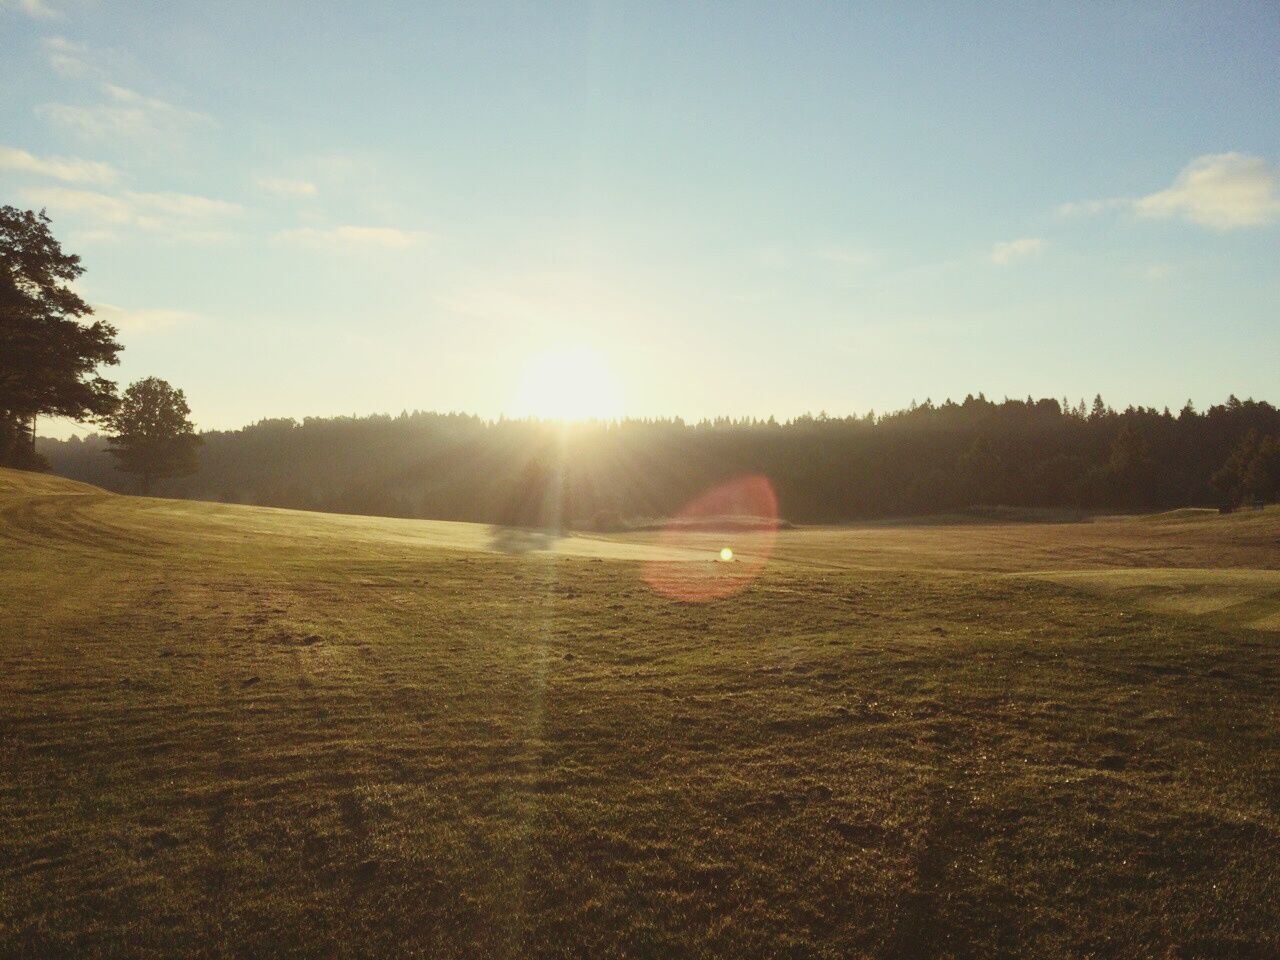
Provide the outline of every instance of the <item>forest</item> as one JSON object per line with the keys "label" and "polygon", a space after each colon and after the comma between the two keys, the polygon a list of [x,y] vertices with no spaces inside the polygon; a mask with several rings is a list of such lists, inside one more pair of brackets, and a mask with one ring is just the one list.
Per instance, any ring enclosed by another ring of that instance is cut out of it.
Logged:
{"label": "forest", "polygon": [[[1185,506],[1231,507],[1274,501],[1280,496],[1280,410],[1267,402],[1235,398],[1199,412],[1189,403],[1178,412],[1141,407],[1113,410],[1098,396],[1090,406],[1051,399],[991,401],[980,395],[866,416],[805,415],[788,421],[725,418],[695,423],[672,419],[562,425],[534,420],[488,420],[456,413],[409,412],[378,416],[264,420],[236,431],[205,431],[197,471],[160,484],[158,495],[333,512],[588,529],[616,529],[666,518],[715,482],[746,474],[762,474],[774,484],[785,520],[814,523],[972,511],[995,507],[1131,511],[1159,510]],[[60,475],[131,493],[137,481],[118,471],[102,434],[79,439],[39,439],[37,450]]]}

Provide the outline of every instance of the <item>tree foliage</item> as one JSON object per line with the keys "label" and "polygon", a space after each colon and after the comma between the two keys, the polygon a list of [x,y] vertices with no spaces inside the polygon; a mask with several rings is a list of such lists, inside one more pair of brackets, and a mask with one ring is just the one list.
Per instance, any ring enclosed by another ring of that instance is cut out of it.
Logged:
{"label": "tree foliage", "polygon": [[1224,495],[1227,505],[1237,505],[1243,503],[1269,503],[1280,499],[1280,436],[1260,436],[1256,429],[1251,429],[1234,449],[1225,464],[1213,477],[1213,483]]}
{"label": "tree foliage", "polygon": [[154,480],[191,474],[198,468],[196,449],[202,442],[189,419],[190,411],[183,392],[160,378],[151,377],[135,382],[125,391],[117,410],[108,419],[114,434],[108,438],[111,454],[117,459],[119,469],[139,476],[143,493],[150,493]]}
{"label": "tree foliage", "polygon": [[93,310],[68,286],[84,272],[78,256],[65,253],[50,230],[50,220],[42,210],[39,214],[4,205],[0,210],[0,463],[32,467],[30,420],[39,415],[55,415],[79,420],[96,419],[110,413],[115,403],[115,384],[97,375],[98,366],[116,363],[120,348],[114,327],[100,320],[85,322]]}

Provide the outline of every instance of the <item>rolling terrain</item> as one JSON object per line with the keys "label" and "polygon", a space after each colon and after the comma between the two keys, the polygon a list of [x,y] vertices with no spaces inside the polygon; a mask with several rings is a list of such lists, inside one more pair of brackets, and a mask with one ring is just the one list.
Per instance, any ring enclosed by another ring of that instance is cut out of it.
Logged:
{"label": "rolling terrain", "polygon": [[[1202,511],[1074,523],[967,522],[796,528],[766,539],[754,532],[548,537],[469,524],[371,518],[120,496],[58,478],[0,470],[0,957],[243,956],[1277,957],[1280,940],[1280,509],[1222,516]],[[738,578],[730,595],[693,604],[656,593],[645,571],[659,563],[670,577]],[[723,545],[739,560],[716,564]]]}

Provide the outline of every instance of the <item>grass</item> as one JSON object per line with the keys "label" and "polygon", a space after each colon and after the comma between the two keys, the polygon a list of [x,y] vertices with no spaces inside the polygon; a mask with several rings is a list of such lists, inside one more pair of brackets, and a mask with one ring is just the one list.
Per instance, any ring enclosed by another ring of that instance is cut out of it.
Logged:
{"label": "grass", "polygon": [[[667,600],[646,586],[646,563],[685,561],[694,576],[722,575],[708,560],[723,538],[688,532],[676,548],[656,533],[566,538],[520,550],[488,528],[120,497],[57,479],[0,472],[0,956],[843,957],[1273,957],[1280,954],[1280,630],[1280,512],[1061,523],[988,523],[782,530],[761,576],[736,595],[697,605]],[[731,546],[750,560],[758,542],[743,532]]]}

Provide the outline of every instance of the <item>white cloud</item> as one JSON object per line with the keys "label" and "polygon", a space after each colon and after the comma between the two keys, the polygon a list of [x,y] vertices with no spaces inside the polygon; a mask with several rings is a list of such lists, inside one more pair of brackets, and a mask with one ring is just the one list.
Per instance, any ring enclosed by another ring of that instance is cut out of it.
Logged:
{"label": "white cloud", "polygon": [[102,71],[94,62],[97,58],[87,45],[69,40],[60,36],[45,38],[43,45],[50,67],[60,76],[69,79],[76,79],[92,75],[99,75]]}
{"label": "white cloud", "polygon": [[108,163],[61,157],[39,157],[21,149],[0,146],[0,169],[45,176],[68,182],[108,183],[117,179],[117,171]]}
{"label": "white cloud", "polygon": [[1280,173],[1260,157],[1235,153],[1199,156],[1182,170],[1169,188],[1135,200],[1134,209],[1141,216],[1153,218],[1180,217],[1197,224],[1219,230],[1262,225],[1280,218]]}
{"label": "white cloud", "polygon": [[93,46],[58,35],[43,38],[41,45],[48,65],[58,76],[70,80],[91,80],[101,82],[110,81],[112,77],[136,70],[136,60],[127,53],[115,48]]}
{"label": "white cloud", "polygon": [[169,192],[149,193],[138,193],[131,192],[123,194],[144,216],[151,215],[192,219],[222,218],[238,215],[244,211],[240,204],[196,195]]}
{"label": "white cloud", "polygon": [[98,102],[88,103],[51,102],[35,106],[36,115],[63,129],[86,139],[112,141],[141,138],[162,141],[177,140],[194,129],[213,125],[212,119],[205,114],[179,106],[161,98],[146,95],[111,79],[129,69],[132,59],[119,51],[95,48],[59,35],[43,40],[44,53],[51,69],[64,79],[89,81],[89,87],[99,94]]}
{"label": "white cloud", "polygon": [[384,227],[345,225],[329,228],[299,228],[282,231],[278,235],[279,239],[311,246],[384,249],[407,249],[418,246],[432,239],[432,235],[424,231]]}
{"label": "white cloud", "polygon": [[55,19],[60,17],[61,13],[52,7],[44,0],[0,0],[0,9],[10,9],[18,11],[36,19]]}
{"label": "white cloud", "polygon": [[257,185],[262,189],[282,196],[295,197],[307,197],[316,196],[317,188],[315,184],[305,180],[288,178],[262,177],[257,179]]}
{"label": "white cloud", "polygon": [[47,207],[57,213],[80,217],[100,225],[130,227],[179,239],[196,240],[218,239],[224,237],[226,222],[244,211],[238,204],[194,195],[168,192],[148,193],[129,191],[113,195],[95,191],[50,187],[25,190],[23,196],[28,202]]}
{"label": "white cloud", "polygon": [[989,254],[989,260],[994,264],[1002,266],[1018,260],[1037,255],[1044,249],[1045,241],[1040,238],[1027,237],[1001,242],[994,244]]}
{"label": "white cloud", "polygon": [[1091,216],[1131,207],[1133,202],[1130,198],[1109,198],[1108,199],[1062,203],[1055,209],[1060,216]]}
{"label": "white cloud", "polygon": [[128,223],[133,215],[130,205],[122,199],[98,192],[57,187],[29,189],[23,192],[23,197],[30,203],[51,208],[56,212],[81,216],[104,223],[121,224]]}
{"label": "white cloud", "polygon": [[54,103],[40,105],[35,109],[38,115],[83,137],[96,140],[129,137],[172,138],[213,122],[206,115],[180,107],[158,98],[148,97],[128,88],[104,81],[97,86],[106,96],[105,102],[89,106]]}
{"label": "white cloud", "polygon": [[1199,225],[1222,231],[1239,228],[1264,225],[1280,219],[1280,172],[1261,157],[1238,153],[1225,153],[1198,156],[1180,172],[1170,187],[1139,198],[1117,198],[1064,204],[1057,209],[1063,215],[1093,215],[1119,210],[1128,210],[1144,218],[1157,219],[1181,218]]}
{"label": "white cloud", "polygon": [[196,315],[186,311],[167,309],[129,309],[105,303],[93,304],[95,317],[111,324],[123,333],[143,334],[192,323],[198,319]]}

